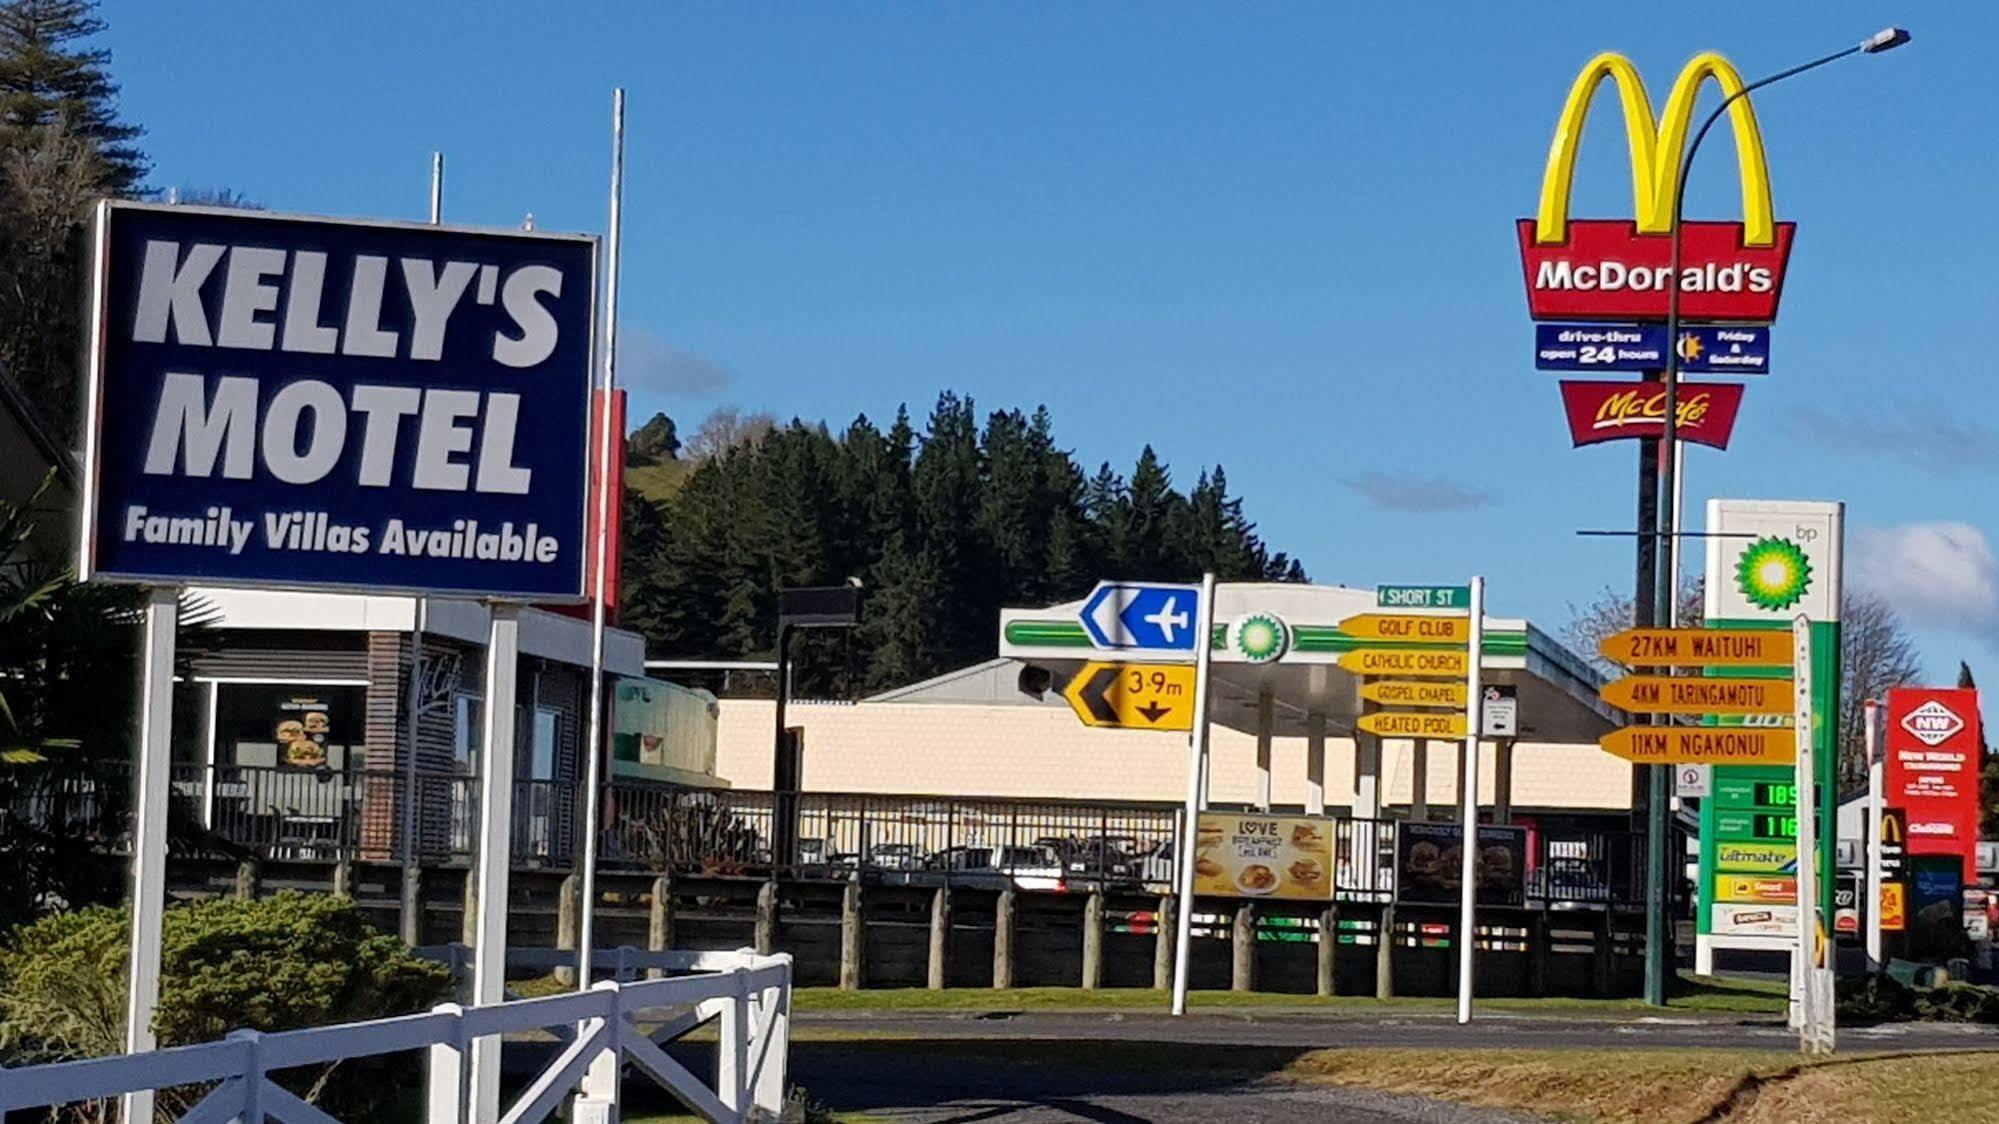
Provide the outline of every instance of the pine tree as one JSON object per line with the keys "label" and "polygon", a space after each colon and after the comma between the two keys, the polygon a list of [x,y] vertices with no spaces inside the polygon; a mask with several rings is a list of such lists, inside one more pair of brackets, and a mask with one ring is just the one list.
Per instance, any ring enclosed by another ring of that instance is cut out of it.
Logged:
{"label": "pine tree", "polygon": [[134,143],[143,130],[118,118],[115,105],[118,88],[108,75],[109,51],[83,46],[104,29],[93,0],[12,0],[0,5],[0,145],[11,147],[35,133],[58,129],[91,145],[98,161],[96,191],[120,196],[134,191],[147,170],[147,162]]}
{"label": "pine tree", "polygon": [[[1304,580],[1303,570],[1284,554],[1268,555],[1219,469],[1203,474],[1188,497],[1173,491],[1166,467],[1149,448],[1140,458],[1130,486],[1106,465],[1089,480],[1070,454],[1055,447],[1048,411],[997,411],[978,431],[971,402],[947,392],[939,398],[919,442],[905,408],[885,433],[862,415],[835,439],[823,426],[798,423],[728,443],[693,464],[683,484],[659,507],[629,505],[624,597],[627,623],[645,632],[655,651],[682,656],[769,658],[775,638],[777,590],[789,585],[831,585],[859,576],[865,587],[861,626],[851,635],[804,635],[793,640],[798,691],[807,694],[900,686],[992,655],[1001,606],[1048,604],[1080,597],[1098,577],[1191,578],[1210,567],[1226,580]],[[647,457],[646,443],[634,440],[633,458]]]}
{"label": "pine tree", "polygon": [[141,130],[118,119],[115,107],[116,87],[107,74],[108,52],[83,45],[103,28],[87,0],[12,0],[0,4],[0,362],[64,434],[76,426],[83,263],[81,225],[98,197],[133,193],[147,168],[134,143]]}

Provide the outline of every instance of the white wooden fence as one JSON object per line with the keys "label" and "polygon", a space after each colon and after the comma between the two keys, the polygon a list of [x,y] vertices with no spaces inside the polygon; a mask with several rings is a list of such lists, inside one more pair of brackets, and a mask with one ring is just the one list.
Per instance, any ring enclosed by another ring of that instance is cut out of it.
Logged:
{"label": "white wooden fence", "polygon": [[[776,1119],[786,1098],[792,968],[790,955],[742,951],[647,953],[647,965],[691,974],[640,982],[603,981],[586,991],[479,1007],[442,1004],[428,1013],[267,1034],[240,1030],[224,1040],[141,1053],[0,1070],[0,1118],[10,1111],[117,1097],[131,1091],[219,1083],[180,1118],[180,1124],[264,1124],[340,1124],[337,1120],[268,1079],[271,1072],[414,1049],[428,1050],[427,1124],[529,1124],[546,1119],[571,1092],[580,1089],[572,1119],[587,1124],[614,1124],[619,1118],[619,1077],[626,1064],[651,1077],[691,1111],[712,1122]],[[503,1111],[476,1113],[466,1074],[471,1043],[478,1038],[550,1030],[568,1041]],[[703,1082],[659,1047],[711,1020],[718,1025],[714,1082]]]}

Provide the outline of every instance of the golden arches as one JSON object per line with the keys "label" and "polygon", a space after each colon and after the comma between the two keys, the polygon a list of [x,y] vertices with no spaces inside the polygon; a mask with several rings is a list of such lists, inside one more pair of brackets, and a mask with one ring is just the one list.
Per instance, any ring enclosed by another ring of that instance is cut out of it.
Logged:
{"label": "golden arches", "polygon": [[[1743,90],[1742,77],[1725,57],[1707,51],[1690,60],[1676,78],[1661,118],[1655,123],[1649,97],[1635,67],[1623,55],[1607,52],[1592,57],[1575,79],[1558,122],[1545,171],[1537,220],[1536,241],[1544,244],[1565,242],[1576,156],[1588,112],[1599,84],[1608,79],[1618,88],[1625,123],[1632,174],[1635,220],[1639,233],[1662,234],[1669,232],[1680,164],[1701,85],[1711,78],[1725,97]],[[1732,102],[1728,112],[1735,136],[1741,186],[1746,245],[1767,246],[1774,244],[1774,212],[1764,147],[1755,113],[1747,96]]]}

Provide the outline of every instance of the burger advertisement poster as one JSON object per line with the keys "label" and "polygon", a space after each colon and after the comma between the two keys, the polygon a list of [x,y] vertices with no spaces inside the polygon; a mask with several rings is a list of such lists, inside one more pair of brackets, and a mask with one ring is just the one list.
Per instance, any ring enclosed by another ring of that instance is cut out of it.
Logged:
{"label": "burger advertisement poster", "polygon": [[1243,814],[1202,813],[1199,818],[1195,851],[1195,893],[1199,895],[1324,901],[1331,897],[1331,828],[1329,822],[1314,818]]}
{"label": "burger advertisement poster", "polygon": [[[1458,825],[1412,822],[1399,825],[1396,849],[1398,899],[1405,902],[1448,904],[1459,902],[1462,879],[1462,830]],[[1478,853],[1475,860],[1475,900],[1482,904],[1518,904],[1524,897],[1526,829],[1481,825],[1477,830]]]}
{"label": "burger advertisement poster", "polygon": [[301,695],[283,699],[279,702],[274,720],[273,735],[277,751],[276,756],[279,767],[295,769],[319,769],[328,766],[327,739],[330,726],[330,706],[322,697]]}

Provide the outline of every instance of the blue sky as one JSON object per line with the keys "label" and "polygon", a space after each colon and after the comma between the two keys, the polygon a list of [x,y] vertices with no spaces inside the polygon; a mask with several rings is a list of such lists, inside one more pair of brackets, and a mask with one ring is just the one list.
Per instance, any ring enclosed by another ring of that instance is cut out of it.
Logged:
{"label": "blue sky", "polygon": [[[1570,450],[1553,375],[1534,372],[1512,220],[1533,210],[1555,117],[1576,69],[1601,48],[1632,55],[1658,102],[1688,55],[1716,48],[1753,77],[1849,44],[1888,22],[1907,22],[1915,42],[1792,80],[1758,98],[1779,216],[1800,224],[1768,377],[1750,383],[1732,450],[1689,453],[1689,511],[1710,495],[1847,500],[1850,578],[1889,595],[1917,631],[1933,675],[1950,675],[1962,656],[1999,682],[1998,423],[1990,416],[1999,239],[1991,223],[1999,13],[1987,5],[1441,4],[1400,6],[1107,4],[569,5],[460,4],[166,5],[120,1],[103,7],[126,114],[146,128],[155,185],[226,186],[279,210],[417,218],[425,214],[429,152],[446,151],[448,220],[603,230],[610,87],[629,88],[625,375],[640,415],[664,408],[684,430],[722,403],[834,422],[926,408],[948,386],[989,407],[1046,405],[1081,460],[1128,465],[1150,441],[1186,481],[1220,461],[1267,538],[1329,583],[1451,580],[1476,567],[1490,577],[1494,609],[1560,628],[1569,604],[1630,581],[1630,541],[1578,538],[1577,529],[1631,526],[1636,448],[1627,442]],[[1620,120],[1595,114],[1581,156],[1574,213],[1627,218],[1632,204]],[[1689,213],[1736,218],[1739,192],[1725,132],[1702,152]]]}

